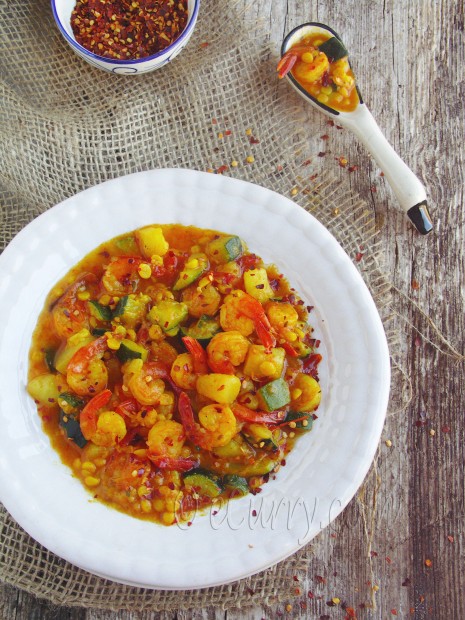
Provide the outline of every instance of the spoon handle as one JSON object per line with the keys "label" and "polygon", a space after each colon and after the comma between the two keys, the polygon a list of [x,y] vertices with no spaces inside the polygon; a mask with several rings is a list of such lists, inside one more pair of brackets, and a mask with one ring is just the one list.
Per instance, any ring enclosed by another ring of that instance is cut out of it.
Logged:
{"label": "spoon handle", "polygon": [[355,112],[349,115],[345,116],[343,124],[353,131],[372,155],[381,169],[395,194],[401,206],[419,232],[424,235],[430,232],[433,227],[431,219],[428,212],[426,194],[424,186],[412,171],[400,157],[386,139],[372,115],[365,104],[361,104]]}

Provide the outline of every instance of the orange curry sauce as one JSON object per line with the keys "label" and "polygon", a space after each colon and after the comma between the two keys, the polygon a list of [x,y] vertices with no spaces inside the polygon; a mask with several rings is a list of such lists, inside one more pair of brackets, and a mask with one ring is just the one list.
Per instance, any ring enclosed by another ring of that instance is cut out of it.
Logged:
{"label": "orange curry sauce", "polygon": [[248,252],[240,237],[178,225],[154,225],[114,238],[92,251],[52,288],[38,321],[31,346],[28,391],[34,399],[52,446],[94,498],[128,514],[166,525],[191,520],[197,509],[203,510],[232,498],[255,492],[282,466],[297,437],[311,429],[321,394],[318,382],[318,365],[321,359],[307,318],[311,308],[306,306],[275,266],[265,265],[257,255]]}

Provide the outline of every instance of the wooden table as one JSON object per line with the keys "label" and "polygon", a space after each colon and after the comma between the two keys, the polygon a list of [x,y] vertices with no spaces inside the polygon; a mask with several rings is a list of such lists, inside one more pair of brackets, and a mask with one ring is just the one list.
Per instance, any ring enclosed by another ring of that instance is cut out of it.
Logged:
{"label": "wooden table", "polygon": [[[292,27],[309,20],[325,22],[344,35],[367,103],[396,150],[426,184],[436,231],[424,239],[415,233],[395,206],[396,202],[372,160],[350,134],[340,131],[333,137],[332,152],[342,153],[359,169],[351,175],[352,188],[369,202],[382,226],[381,239],[389,274],[396,288],[414,300],[458,351],[463,352],[464,315],[464,171],[464,3],[452,0],[402,2],[398,0],[327,1],[311,0],[255,0],[247,15],[259,16],[268,26],[268,39],[277,45]],[[380,446],[378,503],[373,514],[369,497],[365,497],[366,510],[357,498],[314,542],[315,558],[310,564],[306,581],[298,584],[303,595],[271,609],[258,608],[226,613],[227,619],[274,617],[344,618],[342,604],[327,605],[333,597],[356,609],[358,618],[422,618],[457,620],[465,618],[464,587],[464,401],[463,362],[443,353],[401,321],[399,352],[412,385],[412,399],[405,411],[388,418]],[[0,614],[4,619],[131,620],[155,616],[79,609],[53,609],[47,604],[9,586],[0,587]],[[428,323],[411,301],[397,294],[396,309],[424,333]],[[155,615],[161,618],[224,618],[225,612],[207,609],[186,613]],[[449,353],[450,349],[430,330],[433,342]],[[309,122],[303,129],[311,136],[315,130]],[[400,391],[400,383],[395,379],[392,390]],[[365,530],[373,537],[369,547]]]}

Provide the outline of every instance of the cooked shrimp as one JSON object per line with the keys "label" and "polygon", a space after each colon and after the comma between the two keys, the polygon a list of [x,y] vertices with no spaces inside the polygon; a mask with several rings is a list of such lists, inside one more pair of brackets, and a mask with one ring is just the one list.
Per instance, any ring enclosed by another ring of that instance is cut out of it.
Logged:
{"label": "cooked shrimp", "polygon": [[314,83],[321,79],[325,73],[329,70],[330,64],[327,55],[315,48],[309,46],[308,50],[300,54],[300,62],[297,62],[294,67],[294,73],[296,78],[304,82]]}
{"label": "cooked shrimp", "polygon": [[208,364],[214,373],[235,374],[235,367],[243,363],[246,357],[250,343],[239,331],[228,331],[226,332],[221,332],[215,335],[207,346],[207,354]]}
{"label": "cooked shrimp", "polygon": [[193,356],[189,353],[183,353],[178,355],[171,368],[171,378],[177,386],[183,389],[188,389],[192,390],[195,389],[197,379],[197,375],[194,368],[194,361]]}
{"label": "cooked shrimp", "polygon": [[79,279],[66,289],[62,296],[55,302],[52,308],[52,315],[55,327],[58,334],[61,338],[68,338],[82,329],[89,327],[89,315],[86,301],[79,299],[78,295],[81,290],[84,292],[87,276]]}
{"label": "cooked shrimp", "polygon": [[260,340],[268,350],[276,344],[276,340],[271,332],[271,325],[260,302],[248,294],[240,290],[236,290],[226,297],[224,302],[220,310],[220,321],[222,328],[226,331],[238,331],[244,336],[248,336],[255,330]]}
{"label": "cooked shrimp", "polygon": [[105,289],[109,294],[119,296],[136,292],[141,277],[139,273],[139,268],[144,261],[139,257],[123,256],[111,261],[106,268],[102,279],[102,283]]}
{"label": "cooked shrimp", "polygon": [[73,391],[82,396],[98,393],[105,389],[108,381],[108,372],[105,364],[101,358],[107,349],[107,337],[103,336],[82,347],[73,355],[67,366],[66,379],[69,386]]}
{"label": "cooked shrimp", "polygon": [[167,378],[167,371],[154,362],[148,362],[142,363],[142,360],[133,360],[125,369],[123,377],[124,383],[138,402],[143,405],[156,405],[160,403],[160,400],[165,390],[165,384],[162,378]]}
{"label": "cooked shrimp", "polygon": [[172,420],[160,420],[153,425],[149,432],[147,440],[147,444],[152,455],[176,457],[180,455],[183,447],[186,435],[182,424]]}
{"label": "cooked shrimp", "polygon": [[198,416],[200,424],[195,422],[193,411],[189,398],[185,392],[181,392],[179,396],[178,406],[181,419],[185,432],[189,440],[196,445],[206,450],[211,450],[217,447],[223,446],[230,442],[233,437],[237,434],[238,430],[236,419],[230,407],[223,404],[213,404],[205,406],[199,411]]}
{"label": "cooked shrimp", "polygon": [[108,447],[113,446],[123,439],[126,434],[126,425],[122,416],[113,411],[104,411],[97,415],[99,410],[109,402],[112,394],[110,390],[105,390],[92,398],[83,409],[79,418],[81,431],[85,438],[98,446]]}
{"label": "cooked shrimp", "polygon": [[299,319],[299,315],[293,306],[289,303],[275,302],[270,302],[266,308],[266,313],[273,328],[281,337],[291,342],[297,339],[297,336],[293,330]]}

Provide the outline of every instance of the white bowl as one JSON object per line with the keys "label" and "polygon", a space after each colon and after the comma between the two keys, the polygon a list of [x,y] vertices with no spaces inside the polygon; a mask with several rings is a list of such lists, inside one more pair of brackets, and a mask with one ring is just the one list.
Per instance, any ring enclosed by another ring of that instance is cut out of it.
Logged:
{"label": "white bowl", "polygon": [[195,27],[199,10],[200,0],[188,0],[188,22],[183,32],[173,43],[160,52],[140,59],[128,60],[112,59],[97,55],[85,48],[76,41],[71,25],[71,15],[77,0],[51,0],[51,5],[54,18],[61,33],[75,53],[93,66],[114,74],[135,74],[146,73],[162,67],[175,58],[186,45],[190,38]]}
{"label": "white bowl", "polygon": [[[390,384],[389,354],[383,328],[374,303],[356,267],[337,242],[319,222],[292,201],[265,188],[228,177],[189,170],[169,169],[142,172],[109,181],[78,194],[40,215],[17,235],[0,257],[0,458],[0,501],[26,531],[48,549],[83,569],[113,580],[149,588],[188,589],[218,585],[246,577],[282,560],[307,543],[336,517],[354,495],[371,465],[383,426]],[[299,441],[276,476],[258,495],[247,495],[192,519],[192,527],[182,524],[169,527],[133,518],[95,501],[61,461],[41,427],[37,409],[26,390],[29,348],[37,317],[52,286],[87,253],[110,238],[148,224],[174,222],[237,234],[267,262],[274,262],[307,303],[315,306],[310,318],[323,358],[318,370],[323,396],[314,430]]]}

